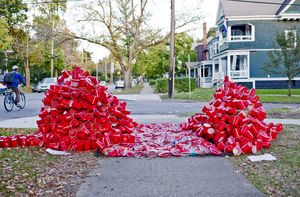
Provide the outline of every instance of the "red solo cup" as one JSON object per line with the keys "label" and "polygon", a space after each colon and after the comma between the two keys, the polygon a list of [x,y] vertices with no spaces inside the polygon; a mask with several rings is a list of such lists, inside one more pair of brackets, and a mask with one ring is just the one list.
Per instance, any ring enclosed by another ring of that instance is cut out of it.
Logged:
{"label": "red solo cup", "polygon": [[88,141],[84,143],[84,151],[87,151],[85,152],[90,151],[91,151],[91,149],[90,142]]}
{"label": "red solo cup", "polygon": [[91,141],[90,144],[91,150],[96,150],[97,148],[95,141]]}
{"label": "red solo cup", "polygon": [[85,70],[87,71],[85,71],[80,75],[85,78],[86,77],[90,74],[89,71]]}
{"label": "red solo cup", "polygon": [[253,110],[250,110],[250,115],[254,117],[255,117],[259,116],[259,112],[255,109],[251,109]]}
{"label": "red solo cup", "polygon": [[[86,122],[85,125],[86,128],[89,129],[93,126],[92,125],[90,122]],[[89,132],[89,134],[90,134],[90,133]]]}
{"label": "red solo cup", "polygon": [[218,125],[220,121],[219,120],[218,116],[216,115],[214,116],[213,117],[213,121],[215,125]]}
{"label": "red solo cup", "polygon": [[267,134],[264,132],[262,131],[258,133],[257,138],[263,139],[261,140],[264,142],[265,142],[269,140],[269,138]]}
{"label": "red solo cup", "polygon": [[105,146],[109,146],[112,145],[111,141],[109,137],[105,137],[103,138]]}
{"label": "red solo cup", "polygon": [[66,115],[64,118],[64,119],[66,122],[70,122],[73,118],[74,117],[70,115]]}
{"label": "red solo cup", "polygon": [[278,132],[274,129],[270,129],[270,140],[275,140],[277,137]]}
{"label": "red solo cup", "polygon": [[204,128],[203,133],[206,134],[207,134],[208,129],[211,128],[211,125],[207,123],[204,123],[203,126]]}
{"label": "red solo cup", "polygon": [[87,129],[84,125],[84,127],[82,127],[80,131],[84,133],[85,135],[89,135],[90,131],[88,129],[88,127]]}
{"label": "red solo cup", "polygon": [[271,144],[271,141],[263,141],[262,143],[262,147],[265,148],[269,148]]}
{"label": "red solo cup", "polygon": [[95,105],[89,105],[87,109],[87,111],[92,112],[96,110],[97,110],[97,106]]}
{"label": "red solo cup", "polygon": [[112,137],[112,143],[115,144],[119,144],[120,142],[120,135],[116,134],[115,133]]}
{"label": "red solo cup", "polygon": [[127,133],[129,134],[133,133],[133,129],[131,129],[127,126],[124,127],[124,128]]}
{"label": "red solo cup", "polygon": [[61,151],[66,151],[68,148],[65,142],[66,141],[62,141],[59,143]]}
{"label": "red solo cup", "polygon": [[242,111],[241,111],[235,116],[237,116],[241,119],[242,119],[246,118],[246,114]]}
{"label": "red solo cup", "polygon": [[252,145],[251,150],[252,153],[255,154],[256,154],[258,150],[257,149],[257,145]]}
{"label": "red solo cup", "polygon": [[[20,137],[20,145],[23,147],[27,147],[28,145],[27,139],[26,136],[22,136],[24,137]],[[1,145],[0,147],[1,149]]]}
{"label": "red solo cup", "polygon": [[227,124],[225,128],[227,132],[228,135],[231,135],[233,127],[235,127],[231,124]]}
{"label": "red solo cup", "polygon": [[235,140],[233,136],[231,136],[227,138],[226,144],[228,145],[232,145],[234,148],[236,145],[236,144]]}
{"label": "red solo cup", "polygon": [[226,108],[226,113],[233,115],[236,113],[236,109],[234,108],[228,108],[230,107]]}
{"label": "red solo cup", "polygon": [[249,143],[244,144],[241,148],[243,154],[245,154],[250,151],[251,151],[252,146],[251,142],[247,142]]}
{"label": "red solo cup", "polygon": [[93,114],[94,116],[98,117],[102,117],[102,113],[97,110],[95,110]]}
{"label": "red solo cup", "polygon": [[73,114],[76,119],[80,119],[84,114],[81,112],[77,112]]}
{"label": "red solo cup", "polygon": [[122,140],[122,144],[127,144],[129,141],[130,136],[128,134],[124,134]]}
{"label": "red solo cup", "polygon": [[227,100],[227,105],[230,109],[232,106],[232,101],[231,100]]}
{"label": "red solo cup", "polygon": [[67,99],[71,98],[71,93],[67,92],[65,92],[62,94],[63,98]]}
{"label": "red solo cup", "polygon": [[249,130],[249,126],[245,125],[244,124],[241,130],[241,133],[249,139],[252,140],[254,138],[253,135]]}
{"label": "red solo cup", "polygon": [[225,129],[226,125],[226,123],[222,122],[219,124],[218,130],[221,131],[223,131]]}
{"label": "red solo cup", "polygon": [[101,139],[97,139],[95,143],[97,147],[101,150],[103,149],[105,145],[99,140]]}
{"label": "red solo cup", "polygon": [[242,110],[245,109],[245,106],[243,102],[241,101],[243,100],[239,100],[237,103],[238,109]]}
{"label": "red solo cup", "polygon": [[252,88],[249,93],[248,99],[249,98],[250,100],[254,99],[256,89]]}
{"label": "red solo cup", "polygon": [[232,133],[235,138],[239,138],[241,136],[241,132],[237,129],[239,128],[233,128]]}
{"label": "red solo cup", "polygon": [[83,148],[84,142],[80,142],[80,140],[77,144],[77,148],[76,151],[78,152],[82,152],[83,150]]}
{"label": "red solo cup", "polygon": [[218,147],[219,149],[224,151],[225,147],[225,146],[224,142],[220,142],[218,145]]}
{"label": "red solo cup", "polygon": [[17,147],[18,146],[18,142],[17,138],[11,138],[11,147]]}
{"label": "red solo cup", "polygon": [[96,123],[93,125],[93,129],[96,131],[99,131],[100,127],[100,125]]}
{"label": "red solo cup", "polygon": [[215,101],[213,104],[214,107],[218,107],[221,103],[223,101],[219,98],[216,100]]}
{"label": "red solo cup", "polygon": [[71,94],[73,98],[78,98],[79,96],[79,92],[77,91],[73,91]]}
{"label": "red solo cup", "polygon": [[222,152],[213,144],[209,149],[209,153],[211,154],[218,155],[222,155]]}
{"label": "red solo cup", "polygon": [[241,154],[242,152],[242,150],[241,150],[239,142],[236,142],[236,146],[234,147],[232,151],[235,156],[237,156]]}
{"label": "red solo cup", "polygon": [[258,132],[254,125],[252,124],[250,124],[249,127],[250,132],[256,137],[257,137],[258,133]]}
{"label": "red solo cup", "polygon": [[223,140],[225,138],[223,136],[224,132],[218,131],[214,133],[216,134],[215,135],[214,139],[219,142]]}
{"label": "red solo cup", "polygon": [[41,147],[44,143],[43,141],[37,138],[33,138],[34,141],[36,145]]}
{"label": "red solo cup", "polygon": [[85,114],[83,114],[80,119],[80,120],[84,122],[85,120],[86,122],[86,118]]}
{"label": "red solo cup", "polygon": [[63,91],[68,92],[70,91],[70,86],[66,85],[62,85],[61,88]]}
{"label": "red solo cup", "polygon": [[135,135],[130,135],[129,139],[129,143],[135,143]]}
{"label": "red solo cup", "polygon": [[3,141],[3,146],[4,148],[8,148],[11,147],[11,143],[9,138],[4,138]]}
{"label": "red solo cup", "polygon": [[213,128],[209,128],[207,131],[208,135],[209,138],[213,138],[215,133],[215,130]]}
{"label": "red solo cup", "polygon": [[202,110],[202,112],[206,113],[205,112],[211,109],[211,105],[207,104],[205,104]]}
{"label": "red solo cup", "polygon": [[249,118],[247,117],[241,120],[240,121],[240,122],[242,125],[250,123],[249,122]]}
{"label": "red solo cup", "polygon": [[81,109],[81,104],[75,101],[73,101],[71,105],[71,107],[79,110]]}
{"label": "red solo cup", "polygon": [[85,79],[84,78],[80,78],[78,86],[80,88],[85,88]]}
{"label": "red solo cup", "polygon": [[49,143],[49,148],[56,150],[60,149],[59,148],[59,143]]}
{"label": "red solo cup", "polygon": [[68,78],[70,75],[65,69],[64,71],[63,69],[62,74],[64,78]]}
{"label": "red solo cup", "polygon": [[36,146],[35,141],[34,143],[34,138],[32,137],[28,139],[28,142],[30,146]]}
{"label": "red solo cup", "polygon": [[232,124],[236,126],[238,126],[240,119],[240,117],[236,116],[235,116]]}
{"label": "red solo cup", "polygon": [[230,117],[226,114],[224,114],[220,120],[222,122],[224,122]]}
{"label": "red solo cup", "polygon": [[276,130],[279,132],[283,130],[282,124],[280,123],[279,123],[274,126],[276,126]]}
{"label": "red solo cup", "polygon": [[231,153],[232,153],[232,151],[234,147],[231,145],[229,145],[224,148],[224,152],[228,154]]}
{"label": "red solo cup", "polygon": [[64,131],[68,131],[72,129],[72,125],[70,123],[69,125],[65,125],[63,128]]}
{"label": "red solo cup", "polygon": [[72,137],[70,141],[72,145],[73,144],[75,144],[79,141],[78,140],[76,137]]}
{"label": "red solo cup", "polygon": [[46,110],[45,110],[39,114],[39,117],[43,119],[44,118],[50,113]]}
{"label": "red solo cup", "polygon": [[257,149],[258,151],[262,149],[263,148],[262,145],[262,139],[258,139],[257,137],[256,142],[257,143],[255,143],[257,147]]}
{"label": "red solo cup", "polygon": [[74,120],[71,121],[71,125],[74,127],[75,127],[79,126],[79,122],[78,121],[74,119]]}
{"label": "red solo cup", "polygon": [[234,120],[234,117],[236,116],[230,116],[228,120],[228,123],[232,124]]}

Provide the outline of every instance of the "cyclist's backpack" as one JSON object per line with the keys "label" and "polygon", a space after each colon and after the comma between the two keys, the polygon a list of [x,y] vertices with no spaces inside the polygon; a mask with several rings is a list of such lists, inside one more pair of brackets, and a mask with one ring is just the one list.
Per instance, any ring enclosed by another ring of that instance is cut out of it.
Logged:
{"label": "cyclist's backpack", "polygon": [[4,82],[6,84],[10,84],[14,83],[15,74],[16,72],[11,71],[13,72],[8,72],[4,77],[3,83]]}

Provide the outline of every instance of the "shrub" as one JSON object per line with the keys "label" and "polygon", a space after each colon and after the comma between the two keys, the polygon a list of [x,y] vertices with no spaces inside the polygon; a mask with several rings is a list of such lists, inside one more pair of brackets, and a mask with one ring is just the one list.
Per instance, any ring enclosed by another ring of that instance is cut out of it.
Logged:
{"label": "shrub", "polygon": [[[179,78],[175,78],[174,82],[174,86],[175,92],[189,92],[189,78],[187,77],[181,77]],[[163,78],[165,79],[157,79],[156,82],[156,87],[155,91],[161,93],[166,93],[168,90],[168,78]],[[196,79],[194,78],[190,78],[191,84],[191,91],[193,91],[196,87]]]}
{"label": "shrub", "polygon": [[149,85],[155,85],[156,83],[157,82],[153,79],[150,79],[149,81]]}

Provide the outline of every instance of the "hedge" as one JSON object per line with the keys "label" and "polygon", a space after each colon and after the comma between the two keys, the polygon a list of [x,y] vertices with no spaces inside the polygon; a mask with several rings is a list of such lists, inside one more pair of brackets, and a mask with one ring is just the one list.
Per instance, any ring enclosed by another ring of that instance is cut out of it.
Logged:
{"label": "hedge", "polygon": [[156,84],[156,80],[152,79],[149,80],[149,85],[155,85]]}
{"label": "hedge", "polygon": [[[187,77],[181,77],[179,78],[175,78],[174,86],[175,92],[189,92],[189,78]],[[156,87],[155,91],[161,93],[166,93],[168,90],[168,78],[163,78],[165,79],[157,79],[156,82]],[[196,87],[196,79],[194,78],[190,78],[191,84],[191,91],[193,91]]]}

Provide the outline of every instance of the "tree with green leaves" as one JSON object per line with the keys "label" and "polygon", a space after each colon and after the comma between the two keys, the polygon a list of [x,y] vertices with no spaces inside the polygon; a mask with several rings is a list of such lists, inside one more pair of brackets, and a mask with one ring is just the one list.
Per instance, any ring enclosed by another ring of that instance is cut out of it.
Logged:
{"label": "tree with green leaves", "polygon": [[11,45],[10,45],[13,41],[12,37],[9,34],[9,27],[7,23],[7,21],[4,17],[0,17],[0,50],[4,50],[11,49]]}
{"label": "tree with green leaves", "polygon": [[288,82],[289,90],[288,96],[291,96],[291,85],[292,79],[294,79],[300,72],[300,37],[296,30],[295,26],[287,30],[280,32],[276,31],[276,38],[275,43],[273,40],[273,51],[269,51],[268,54],[269,60],[266,61],[261,68],[264,72],[265,75],[270,74],[274,74],[281,75],[288,78]]}
{"label": "tree with green leaves", "polygon": [[[162,28],[154,28],[149,25],[149,21],[151,17],[151,13],[149,11],[149,0],[95,0],[95,1],[83,4],[82,5],[84,18],[80,21],[85,24],[91,24],[99,27],[103,27],[101,31],[97,32],[82,32],[82,35],[76,37],[104,47],[109,50],[121,67],[125,81],[125,89],[131,88],[131,79],[133,62],[141,52],[148,48],[165,42],[169,38],[169,34],[164,35],[162,32]],[[200,21],[198,15],[192,15],[185,10],[185,12],[178,16],[176,23],[177,25],[176,29],[178,30],[179,28],[196,21]]]}

